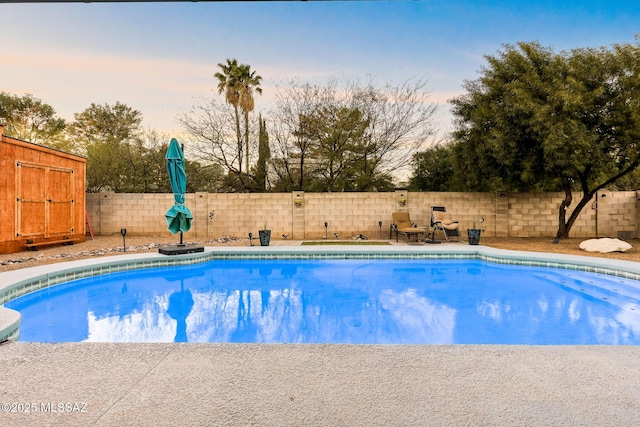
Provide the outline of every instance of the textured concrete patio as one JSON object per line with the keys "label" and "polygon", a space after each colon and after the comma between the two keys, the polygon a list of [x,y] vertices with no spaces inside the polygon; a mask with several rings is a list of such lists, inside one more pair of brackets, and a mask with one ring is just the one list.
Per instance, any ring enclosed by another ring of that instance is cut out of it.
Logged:
{"label": "textured concrete patio", "polygon": [[10,342],[0,346],[2,405],[0,424],[5,427],[54,425],[77,426],[317,426],[397,426],[401,425],[476,426],[584,425],[595,426],[640,426],[640,348],[603,346],[475,346],[443,345],[409,346],[174,344],[103,344],[87,343],[45,344]]}

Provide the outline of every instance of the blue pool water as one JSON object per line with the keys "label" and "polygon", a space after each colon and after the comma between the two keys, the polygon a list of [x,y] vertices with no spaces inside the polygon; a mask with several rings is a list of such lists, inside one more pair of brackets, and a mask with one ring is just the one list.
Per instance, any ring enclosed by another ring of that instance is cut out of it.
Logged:
{"label": "blue pool water", "polygon": [[640,344],[640,287],[637,281],[569,270],[516,266],[465,260],[223,260],[189,266],[138,270],[92,277],[41,290],[4,304],[22,313],[20,340],[42,342],[169,342],[178,341],[201,342],[433,344]]}

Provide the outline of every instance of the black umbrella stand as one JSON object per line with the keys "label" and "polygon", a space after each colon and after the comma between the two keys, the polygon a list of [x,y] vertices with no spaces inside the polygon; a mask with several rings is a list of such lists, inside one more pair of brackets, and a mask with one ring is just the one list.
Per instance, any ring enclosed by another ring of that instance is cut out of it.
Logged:
{"label": "black umbrella stand", "polygon": [[176,246],[163,246],[159,247],[158,252],[162,254],[169,255],[176,255],[187,254],[191,253],[204,252],[204,247],[202,246],[191,245],[187,245],[183,243],[183,234],[181,231],[180,236],[180,243]]}

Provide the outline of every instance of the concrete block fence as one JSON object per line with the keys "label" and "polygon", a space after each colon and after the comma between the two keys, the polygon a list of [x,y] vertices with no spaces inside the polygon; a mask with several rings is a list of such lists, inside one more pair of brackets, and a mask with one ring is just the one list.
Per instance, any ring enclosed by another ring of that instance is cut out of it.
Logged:
{"label": "concrete block fence", "polygon": [[[416,192],[398,190],[394,192],[374,193],[306,193],[302,192],[253,194],[241,193],[187,193],[186,204],[194,214],[192,230],[185,234],[185,240],[208,240],[226,236],[247,237],[250,231],[256,236],[259,229],[266,227],[272,230],[272,239],[282,239],[284,234],[289,239],[322,239],[327,234],[328,239],[350,239],[359,233],[371,239],[388,239],[392,213],[398,211],[409,211],[412,220],[419,225],[428,225],[431,206],[444,206],[460,224],[463,233],[476,219],[476,226],[484,230],[484,237],[554,237],[557,231],[558,208],[563,198],[563,193],[484,193]],[[123,227],[127,229],[127,235],[154,236],[170,236],[163,214],[173,205],[173,196],[169,194],[128,194],[105,192],[87,194],[87,213],[94,235],[118,235]],[[580,238],[603,237],[616,237],[619,231],[637,232],[639,195],[636,191],[619,192],[601,191],[583,211],[571,231],[571,236]],[[575,193],[573,208],[582,196]]]}

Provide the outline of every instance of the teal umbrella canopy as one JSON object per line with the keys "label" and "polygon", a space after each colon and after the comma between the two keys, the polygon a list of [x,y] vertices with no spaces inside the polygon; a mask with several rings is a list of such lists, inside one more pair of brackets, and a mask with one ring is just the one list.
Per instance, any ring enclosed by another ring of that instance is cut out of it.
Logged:
{"label": "teal umbrella canopy", "polygon": [[174,196],[174,200],[175,204],[169,209],[165,215],[169,230],[174,234],[188,231],[191,227],[193,216],[190,210],[184,205],[186,189],[186,175],[184,157],[183,152],[177,140],[172,137],[165,158],[169,178]]}

